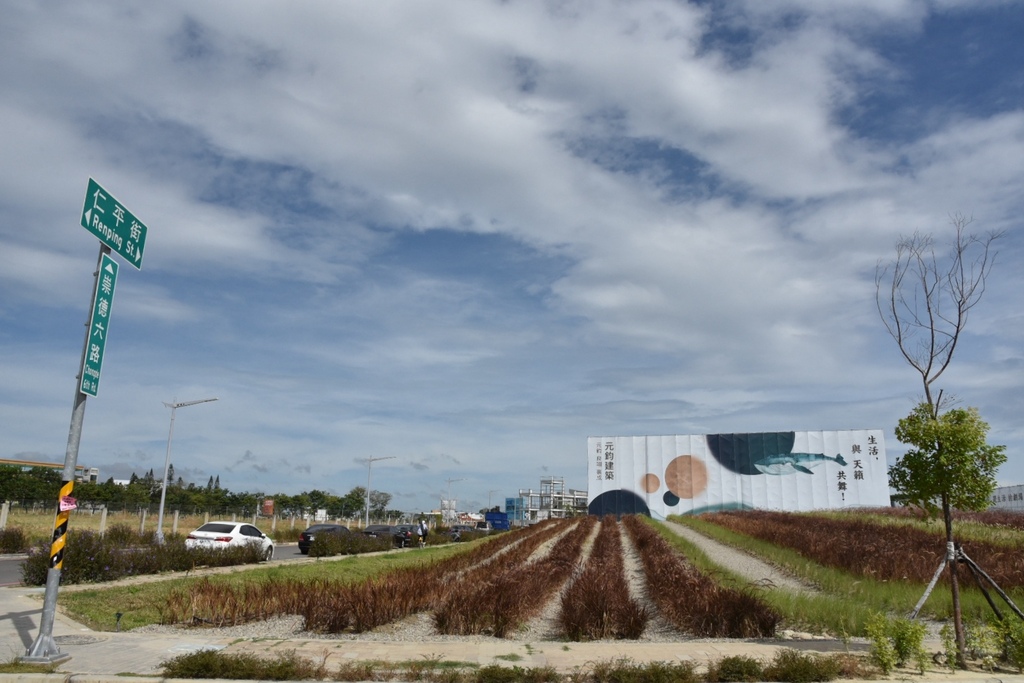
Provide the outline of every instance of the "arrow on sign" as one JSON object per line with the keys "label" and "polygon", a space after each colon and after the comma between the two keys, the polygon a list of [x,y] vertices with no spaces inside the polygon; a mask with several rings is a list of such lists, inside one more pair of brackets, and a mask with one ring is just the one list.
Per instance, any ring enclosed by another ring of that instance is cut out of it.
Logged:
{"label": "arrow on sign", "polygon": [[82,226],[97,237],[105,244],[124,258],[135,268],[141,268],[147,230],[146,226],[140,221],[108,192],[90,177],[81,222]]}

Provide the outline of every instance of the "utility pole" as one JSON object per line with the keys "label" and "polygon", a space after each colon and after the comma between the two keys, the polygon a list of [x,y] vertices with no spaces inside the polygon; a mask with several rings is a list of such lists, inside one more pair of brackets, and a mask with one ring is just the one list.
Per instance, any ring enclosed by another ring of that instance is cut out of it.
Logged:
{"label": "utility pole", "polygon": [[370,493],[371,472],[372,464],[373,462],[382,460],[395,459],[396,456],[372,457],[367,458],[368,474],[366,492],[366,504],[364,528],[369,525]]}
{"label": "utility pole", "polygon": [[159,544],[163,544],[164,540],[163,527],[164,513],[167,483],[171,451],[171,446],[176,408],[185,407],[202,403],[217,401],[217,397],[184,402],[163,402],[164,405],[171,408],[170,425],[165,460],[165,464],[162,482],[161,492],[156,535],[156,539]]}

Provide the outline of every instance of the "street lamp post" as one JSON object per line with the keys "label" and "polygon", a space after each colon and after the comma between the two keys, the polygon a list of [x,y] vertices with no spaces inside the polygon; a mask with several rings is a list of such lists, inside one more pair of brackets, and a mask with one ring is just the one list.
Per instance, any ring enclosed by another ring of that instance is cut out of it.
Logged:
{"label": "street lamp post", "polygon": [[367,458],[368,474],[366,492],[366,504],[364,528],[368,526],[370,505],[370,487],[372,463],[376,461],[391,459],[393,459],[397,456],[371,457]]}
{"label": "street lamp post", "polygon": [[500,491],[498,490],[492,490],[488,491],[488,511],[490,511],[491,507],[491,497],[493,493],[498,492]]}
{"label": "street lamp post", "polygon": [[168,474],[170,462],[172,436],[176,409],[181,407],[185,407],[202,403],[217,401],[217,397],[184,402],[162,403],[171,409],[170,424],[162,483],[156,535],[157,542],[161,544],[164,542],[163,527],[164,512]]}

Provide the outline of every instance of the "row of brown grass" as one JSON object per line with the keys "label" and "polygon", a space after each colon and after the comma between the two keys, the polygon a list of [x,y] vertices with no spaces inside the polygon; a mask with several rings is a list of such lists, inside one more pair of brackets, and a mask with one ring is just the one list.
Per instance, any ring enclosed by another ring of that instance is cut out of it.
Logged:
{"label": "row of brown grass", "polygon": [[437,562],[394,570],[357,584],[336,580],[264,580],[231,585],[201,579],[187,589],[171,593],[162,612],[161,623],[218,626],[234,625],[288,614],[302,615],[307,630],[325,633],[336,633],[346,631],[363,632],[428,608],[453,589],[458,577],[477,564],[481,564],[510,545],[532,542],[535,536],[545,537],[545,528],[539,525],[529,529],[504,534],[465,553]]}
{"label": "row of brown grass", "polygon": [[638,639],[646,627],[650,615],[644,606],[630,596],[623,558],[623,551],[619,525],[614,516],[608,515],[603,518],[590,556],[583,571],[576,575],[562,594],[559,617],[559,626],[563,637],[571,641],[594,640],[607,638]]}
{"label": "row of brown grass", "polygon": [[748,638],[773,636],[782,616],[777,611],[749,590],[740,590],[723,586],[691,565],[650,526],[637,516],[622,518],[643,563],[648,594],[662,615],[682,631],[698,637]]}
{"label": "row of brown grass", "polygon": [[[721,512],[702,515],[701,519],[742,534],[790,549],[821,565],[881,581],[899,580],[925,583],[929,581],[945,555],[945,540],[938,533],[909,526],[884,525],[863,517],[839,517],[811,514],[754,510],[738,512]],[[963,542],[964,551],[977,563],[1004,589],[1024,586],[1024,566],[1018,550],[974,540]],[[944,573],[943,580],[948,582],[948,574]]]}
{"label": "row of brown grass", "polygon": [[[527,553],[524,549],[514,555],[509,552],[501,557],[501,571],[484,570],[486,574],[478,574],[465,584],[466,590],[454,591],[437,605],[434,612],[434,623],[440,633],[466,635],[486,633],[499,637],[506,637],[540,610],[569,577],[577,566],[584,541],[593,529],[596,519],[588,516],[572,522],[570,529],[559,538],[550,552],[538,560],[528,561],[537,545]],[[564,524],[550,527],[556,533],[564,528]]]}

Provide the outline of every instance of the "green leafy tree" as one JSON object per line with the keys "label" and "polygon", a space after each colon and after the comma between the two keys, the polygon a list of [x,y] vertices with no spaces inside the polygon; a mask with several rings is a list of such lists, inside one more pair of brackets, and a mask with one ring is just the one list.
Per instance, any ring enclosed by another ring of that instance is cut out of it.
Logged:
{"label": "green leafy tree", "polygon": [[366,488],[361,486],[356,486],[341,498],[344,508],[344,513],[353,517],[358,512],[364,510],[366,505]]}
{"label": "green leafy tree", "polygon": [[906,417],[900,420],[896,429],[896,436],[901,442],[913,446],[889,470],[889,485],[902,493],[908,503],[922,507],[935,517],[947,508],[965,510],[983,510],[987,508],[996,485],[996,471],[1006,460],[1005,447],[987,444],[988,423],[984,422],[975,408],[952,409],[935,417],[929,404],[921,403]]}
{"label": "green leafy tree", "polygon": [[387,508],[392,498],[391,494],[378,491],[370,491],[370,506],[371,514],[379,518],[383,518],[387,517]]}
{"label": "green leafy tree", "polygon": [[942,411],[950,401],[941,390],[935,393],[933,385],[950,365],[972,310],[982,298],[996,255],[993,245],[1004,233],[994,232],[980,236],[967,231],[972,220],[958,213],[950,218],[956,235],[947,254],[937,256],[933,237],[919,233],[897,240],[895,257],[889,264],[876,266],[876,304],[883,323],[897,345],[903,357],[921,378],[925,399],[900,423],[895,435],[903,442],[914,446],[890,471],[890,485],[910,502],[920,505],[933,516],[941,509],[946,531],[947,553],[959,666],[966,667],[966,645],[961,613],[951,509],[977,510],[986,508],[995,485],[994,472],[1005,459],[1000,448],[985,444],[988,427],[973,409]]}

